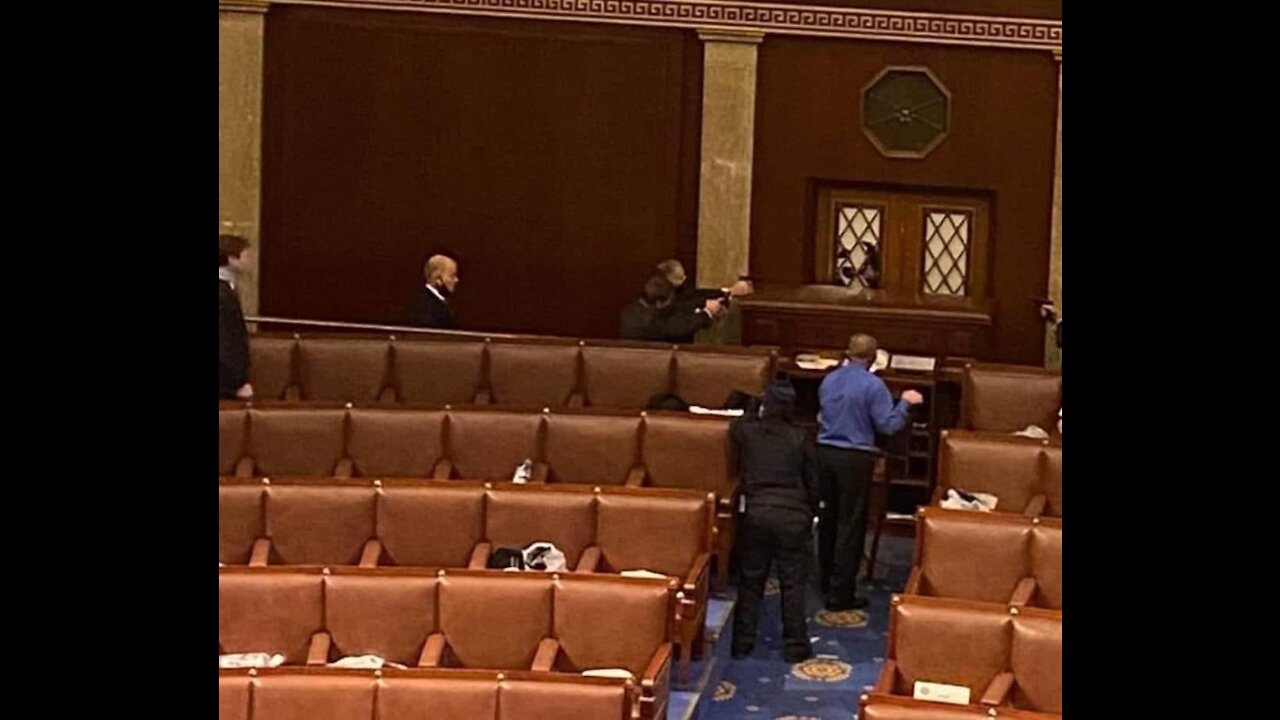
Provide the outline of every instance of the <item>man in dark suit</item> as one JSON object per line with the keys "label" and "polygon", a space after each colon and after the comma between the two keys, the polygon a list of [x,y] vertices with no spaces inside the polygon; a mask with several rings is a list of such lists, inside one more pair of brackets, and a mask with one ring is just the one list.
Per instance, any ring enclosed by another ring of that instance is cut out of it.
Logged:
{"label": "man in dark suit", "polygon": [[249,399],[253,397],[253,389],[248,380],[249,358],[248,338],[241,306],[236,288],[241,270],[248,261],[248,242],[244,238],[233,235],[220,235],[219,298],[219,346],[220,398],[232,398]]}
{"label": "man in dark suit", "polygon": [[714,299],[705,300],[696,307],[674,304],[674,289],[669,281],[660,275],[655,275],[647,281],[641,297],[626,306],[621,313],[619,336],[625,339],[680,343],[691,343],[697,331],[710,326],[715,318],[724,312],[722,304]]}
{"label": "man in dark suit", "polygon": [[458,267],[456,261],[444,255],[433,255],[427,262],[424,268],[426,283],[419,296],[414,312],[413,325],[426,328],[453,329],[457,324],[448,300],[454,291],[459,280],[457,272]]}

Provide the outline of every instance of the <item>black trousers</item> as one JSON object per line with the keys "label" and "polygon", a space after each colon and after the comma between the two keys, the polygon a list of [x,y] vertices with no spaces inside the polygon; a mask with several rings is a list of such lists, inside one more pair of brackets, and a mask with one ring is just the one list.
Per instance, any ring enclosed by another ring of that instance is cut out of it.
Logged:
{"label": "black trousers", "polygon": [[780,584],[784,653],[788,658],[809,653],[810,646],[806,622],[805,598],[812,544],[812,518],[808,513],[792,508],[754,507],[749,504],[738,530],[737,545],[740,576],[738,597],[734,617],[732,647],[736,650],[746,651],[753,648],[757,634],[760,609],[771,562],[775,561]]}
{"label": "black trousers", "polygon": [[819,531],[819,560],[821,588],[831,602],[842,603],[852,601],[856,595],[856,582],[864,551],[870,486],[875,463],[875,454],[820,444],[817,449],[817,461],[823,508],[820,514]]}

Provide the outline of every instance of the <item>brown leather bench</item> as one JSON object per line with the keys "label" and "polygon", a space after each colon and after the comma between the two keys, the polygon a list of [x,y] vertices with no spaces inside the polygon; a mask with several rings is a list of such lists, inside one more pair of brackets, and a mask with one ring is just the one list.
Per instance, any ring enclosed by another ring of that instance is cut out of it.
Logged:
{"label": "brown leather bench", "polygon": [[[932,717],[897,710],[868,713],[865,709],[881,698],[911,698],[915,682],[921,680],[970,688],[970,710],[996,709],[998,716],[1005,716],[1005,709],[1061,714],[1061,611],[1013,608],[984,603],[913,596],[894,596],[891,601],[890,632],[886,662],[873,690],[864,701],[863,717],[878,718]],[[933,706],[942,718],[946,712],[960,712],[954,705]]]}
{"label": "brown leather bench", "polygon": [[679,585],[679,622],[672,627],[681,647],[681,672],[686,672],[695,650],[701,646],[708,597],[715,511],[713,498],[704,493],[650,488],[600,487],[394,479],[382,481],[290,478],[262,481],[225,478],[220,482],[220,563],[260,566],[299,565],[484,569],[494,547],[523,547],[535,541],[550,541],[564,551],[571,572],[613,574],[628,570],[647,570],[669,576]]}
{"label": "brown leather bench", "polygon": [[759,396],[773,375],[777,360],[776,347],[701,346],[586,340],[540,336],[494,335],[454,332],[437,335],[421,333],[403,336],[337,334],[257,333],[250,336],[250,380],[259,399],[357,402],[483,404],[561,408],[594,407],[643,409],[655,394],[679,393],[688,403],[720,408],[734,390]]}
{"label": "brown leather bench", "polygon": [[1035,425],[1056,436],[1058,415],[1062,405],[1062,376],[1060,371],[1053,371],[1034,366],[972,363],[965,366],[961,405],[962,427],[971,430],[1011,433]]}
{"label": "brown leather bench", "polygon": [[903,594],[999,603],[1022,607],[1029,606],[1061,610],[1061,521],[1045,518],[1030,518],[1009,514],[921,508],[917,515],[914,565]]}
{"label": "brown leather bench", "polygon": [[247,407],[238,403],[220,403],[220,469],[234,468],[235,476],[426,477],[506,481],[526,458],[533,461],[532,481],[688,489],[714,494],[718,501],[714,556],[719,588],[727,582],[727,562],[734,539],[738,482],[731,460],[733,451],[726,418],[694,416],[678,413],[629,413],[595,410],[560,412],[517,411],[503,408],[359,407],[320,403],[254,403]]}
{"label": "brown leather bench", "polygon": [[625,681],[522,671],[387,669],[375,671],[322,668],[276,668],[270,669],[220,671],[219,717],[223,720],[321,720],[326,717],[347,720],[417,720],[428,707],[433,717],[475,720],[558,720],[566,716],[588,720],[630,720],[634,711],[647,720],[654,718],[638,701],[636,684]]}
{"label": "brown leather bench", "polygon": [[993,717],[1006,720],[1061,720],[1061,714],[1041,713],[1004,708],[1000,708],[996,716],[991,715],[989,708],[969,706],[957,706],[893,696],[862,694],[860,701],[859,720],[989,720]]}
{"label": "brown leather bench", "polygon": [[376,654],[388,661],[420,668],[453,668],[571,674],[594,668],[625,668],[631,672],[652,717],[661,717],[666,708],[671,655],[670,637],[675,588],[665,580],[493,571],[437,571],[406,569],[319,570],[263,568],[222,568],[219,575],[219,652],[264,652],[285,654],[286,664],[319,667],[342,656]]}
{"label": "brown leather bench", "polygon": [[938,482],[932,502],[935,506],[944,498],[948,489],[955,488],[971,492],[989,493],[998,497],[996,512],[1038,516],[1061,517],[1061,443],[1053,440],[1037,440],[996,433],[945,429],[942,433],[939,455]]}

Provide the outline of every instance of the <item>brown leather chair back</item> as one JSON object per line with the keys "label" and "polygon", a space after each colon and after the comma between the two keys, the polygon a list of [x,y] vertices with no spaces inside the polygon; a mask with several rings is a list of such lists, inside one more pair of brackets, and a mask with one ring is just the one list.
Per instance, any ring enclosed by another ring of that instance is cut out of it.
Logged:
{"label": "brown leather chair back", "polygon": [[721,408],[734,390],[759,397],[769,382],[772,359],[767,355],[737,355],[688,351],[676,351],[675,364],[675,393],[690,404],[711,408]]}
{"label": "brown leather chair back", "polygon": [[1046,444],[1042,451],[1042,478],[1047,501],[1046,505],[1045,514],[1051,517],[1062,518],[1062,450],[1061,445],[1053,444]]}
{"label": "brown leather chair back", "polygon": [[649,474],[648,484],[657,487],[680,488],[713,492],[719,497],[729,497],[736,483],[730,472],[730,441],[727,420],[650,415],[645,419],[642,443],[642,455]]}
{"label": "brown leather chair back", "polygon": [[663,581],[635,581],[619,578],[611,582],[562,574],[555,584],[554,615],[554,633],[561,646],[561,670],[572,672],[603,668],[625,668],[640,678],[657,648],[667,639],[667,626],[670,615],[670,588]]}
{"label": "brown leather chair back", "polygon": [[549,574],[509,574],[484,576],[446,575],[439,580],[439,627],[447,639],[446,662],[462,667],[507,670],[529,669],[541,640],[551,636],[552,588]]}
{"label": "brown leather chair back", "polygon": [[252,720],[373,720],[376,693],[378,681],[369,674],[277,675],[264,673],[256,679],[252,697]]}
{"label": "brown leather chair back", "polygon": [[355,475],[368,477],[431,477],[436,462],[444,456],[444,430],[446,414],[442,411],[408,410],[354,409],[349,412],[349,438],[346,452],[353,462]]}
{"label": "brown leather chair back", "polygon": [[1055,613],[1037,613],[1030,610],[1013,619],[1012,647],[1010,665],[1015,678],[1011,701],[1015,708],[1048,713],[1062,713],[1062,625],[1060,615]]}
{"label": "brown leather chair back", "polygon": [[453,568],[466,568],[473,548],[484,537],[484,488],[477,485],[446,486],[442,483],[426,483],[404,484],[385,482],[377,496],[377,534],[383,545],[382,564]]}
{"label": "brown leather chair back", "polygon": [[590,406],[635,409],[646,408],[651,397],[673,391],[673,351],[669,349],[653,348],[587,347],[582,348],[583,376],[586,404]]}
{"label": "brown leather chair back", "polygon": [[615,684],[562,683],[526,680],[514,680],[502,683],[499,690],[498,715],[499,720],[558,720],[570,718],[621,720],[627,717],[628,700],[625,687]]}
{"label": "brown leather chair back", "polygon": [[292,337],[267,336],[251,335],[249,339],[250,360],[249,365],[249,381],[253,385],[255,397],[261,400],[276,400],[283,399],[288,388],[296,385],[294,377],[295,357],[297,341]]}
{"label": "brown leather chair back", "polygon": [[219,484],[219,563],[244,565],[248,563],[255,541],[265,536],[264,515],[264,493],[262,485],[256,482],[252,484],[228,483]]}
{"label": "brown leather chair back", "polygon": [[392,344],[393,362],[398,401],[403,402],[440,404],[463,404],[472,402],[483,383],[483,371],[485,359],[485,344],[480,341],[397,341]]}
{"label": "brown leather chair back", "polygon": [[1030,562],[1032,574],[1036,581],[1037,589],[1033,602],[1036,606],[1058,610],[1062,610],[1062,531],[1061,522],[1042,518],[1033,529],[1030,546]]}
{"label": "brown leather chair back", "polygon": [[1029,556],[1032,528],[1030,521],[1017,516],[995,515],[927,508],[919,521],[920,566],[922,570],[921,594],[942,597],[999,603],[1007,603],[1019,581],[1030,575]]}
{"label": "brown leather chair back", "polygon": [[534,542],[543,541],[552,543],[564,552],[568,569],[575,568],[583,550],[594,542],[596,521],[595,498],[591,492],[576,488],[568,489],[530,488],[506,484],[486,492],[486,524],[485,537],[495,547],[525,547]]}
{"label": "brown leather chair back", "polygon": [[250,706],[250,690],[251,678],[246,675],[219,675],[219,720],[249,720]]}
{"label": "brown leather chair back", "polygon": [[526,459],[539,460],[539,437],[543,420],[541,414],[498,411],[477,411],[455,410],[449,412],[448,439],[448,455],[453,462],[455,475],[460,478],[471,479],[510,480],[517,467]]}
{"label": "brown leather chair back", "polygon": [[301,398],[305,400],[359,402],[376,401],[388,383],[390,355],[389,341],[381,339],[331,338],[304,338],[298,341],[298,382]]}
{"label": "brown leather chair back", "polygon": [[240,459],[245,456],[247,447],[247,411],[242,408],[219,408],[219,475],[228,476],[233,474]]}
{"label": "brown leather chair back", "polygon": [[687,497],[670,497],[612,492],[602,492],[597,498],[597,542],[601,549],[603,566],[611,572],[643,569],[682,578],[686,576],[699,553],[710,551],[707,545],[710,517],[705,495],[690,492]]}
{"label": "brown leather chair back", "polygon": [[301,665],[305,663],[312,634],[323,627],[322,576],[318,573],[234,570],[224,569],[219,572],[219,650],[224,653],[266,652],[284,654],[289,665]]}
{"label": "brown leather chair back", "polygon": [[579,348],[575,345],[495,343],[489,345],[489,386],[492,403],[510,405],[531,405],[557,407],[565,406],[577,386],[579,354]]}
{"label": "brown leather chair back", "polygon": [[626,481],[629,471],[639,463],[641,421],[638,415],[631,417],[553,414],[546,417],[545,459],[550,468],[551,480],[558,482],[577,483],[597,485],[621,485]]}
{"label": "brown leather chair back", "polygon": [[995,676],[1005,669],[1011,642],[1012,617],[1002,606],[993,609],[972,604],[921,598],[905,598],[891,609],[891,629],[890,656],[896,660],[898,671],[893,694],[911,696],[915,681],[920,680],[969,687],[973,698],[981,697]]}
{"label": "brown leather chair back", "polygon": [[1034,424],[1050,433],[1055,431],[1058,412],[1062,403],[1061,373],[1031,366],[984,364],[966,365],[962,398],[963,425],[966,429],[999,432],[1015,432]]}
{"label": "brown leather chair back", "polygon": [[324,578],[325,596],[325,625],[332,639],[331,658],[372,654],[409,667],[416,667],[427,637],[436,630],[436,577],[429,574],[410,574],[382,572],[375,575],[337,571]]}
{"label": "brown leather chair back", "polygon": [[[378,695],[377,720],[421,720],[425,717],[446,719],[455,718],[470,720],[490,720],[496,716],[498,700],[497,683],[495,679],[480,679],[449,677],[408,677],[392,673],[385,673]],[[423,715],[429,707],[430,715]]]}
{"label": "brown leather chair back", "polygon": [[998,435],[951,430],[944,432],[939,453],[939,485],[943,488],[957,488],[972,492],[990,493],[998,497],[997,512],[1022,513],[1031,498],[1044,492],[1041,474],[1041,441]]}
{"label": "brown leather chair back", "polygon": [[249,451],[258,473],[266,475],[330,476],[345,452],[345,425],[346,411],[341,409],[249,409]]}
{"label": "brown leather chair back", "polygon": [[266,532],[272,543],[272,564],[303,565],[315,564],[334,565],[358,565],[364,544],[375,535],[375,490],[370,486],[304,485],[287,485],[276,483],[266,489]]}

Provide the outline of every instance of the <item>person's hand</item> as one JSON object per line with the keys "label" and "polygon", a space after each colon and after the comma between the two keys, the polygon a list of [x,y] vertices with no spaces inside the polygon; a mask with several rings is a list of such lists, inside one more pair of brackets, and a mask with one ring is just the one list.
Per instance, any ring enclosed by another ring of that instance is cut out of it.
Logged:
{"label": "person's hand", "polygon": [[915,390],[905,390],[900,397],[910,405],[919,405],[923,403],[924,399],[921,393]]}
{"label": "person's hand", "polygon": [[740,297],[751,294],[755,291],[753,285],[750,281],[740,280],[728,288],[730,295],[734,297]]}
{"label": "person's hand", "polygon": [[704,309],[707,314],[713,318],[721,315],[725,312],[724,307],[721,301],[714,299],[710,299],[706,301]]}
{"label": "person's hand", "polygon": [[246,383],[236,391],[236,397],[243,399],[251,399],[253,396],[253,389],[250,383]]}

